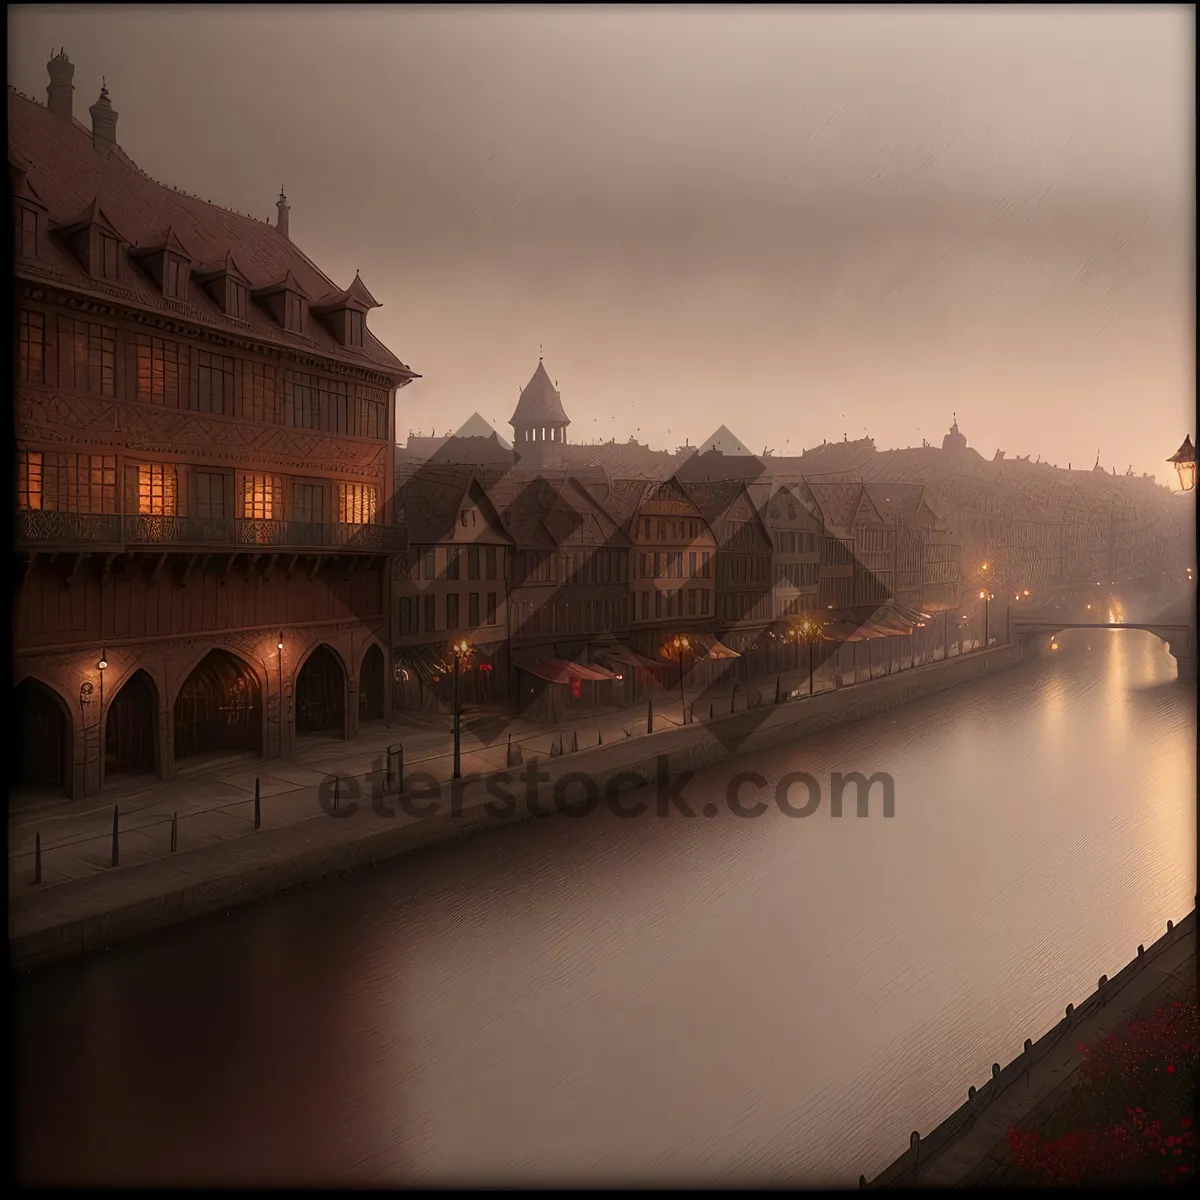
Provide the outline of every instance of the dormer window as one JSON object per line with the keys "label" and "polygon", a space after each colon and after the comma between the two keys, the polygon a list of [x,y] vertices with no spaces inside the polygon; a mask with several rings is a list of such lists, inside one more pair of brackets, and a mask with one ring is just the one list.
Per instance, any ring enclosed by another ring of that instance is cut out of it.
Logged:
{"label": "dormer window", "polygon": [[127,242],[109,221],[97,202],[93,201],[85,211],[72,221],[53,226],[52,231],[67,245],[86,272],[94,279],[114,282],[120,279],[122,242]]}
{"label": "dormer window", "polygon": [[285,320],[284,326],[287,330],[298,333],[302,331],[303,316],[302,301],[301,297],[294,292],[288,291],[286,295]]}
{"label": "dormer window", "polygon": [[268,312],[283,329],[299,334],[304,332],[305,306],[308,297],[299,283],[289,271],[282,280],[254,290],[252,294],[257,303]]}
{"label": "dormer window", "polygon": [[94,276],[116,282],[119,277],[119,243],[117,238],[105,232],[97,231],[97,250],[95,267],[92,272]]}
{"label": "dormer window", "polygon": [[165,271],[163,289],[165,298],[182,299],[184,286],[186,278],[182,264],[179,259],[173,256],[167,256],[165,264]]}
{"label": "dormer window", "polygon": [[247,287],[231,278],[228,282],[228,302],[226,311],[229,316],[242,320],[247,320]]}
{"label": "dormer window", "polygon": [[245,275],[237,265],[230,253],[222,265],[196,269],[194,277],[209,297],[227,317],[241,321],[248,321],[248,303],[249,285]]}
{"label": "dormer window", "polygon": [[350,288],[323,299],[319,305],[314,305],[312,311],[328,328],[340,345],[349,348],[362,348],[365,340],[366,313],[371,309],[379,306],[363,284],[357,274]]}
{"label": "dormer window", "polygon": [[18,205],[16,231],[17,237],[15,251],[17,257],[28,259],[36,259],[38,255],[38,214],[36,210],[24,205]]}

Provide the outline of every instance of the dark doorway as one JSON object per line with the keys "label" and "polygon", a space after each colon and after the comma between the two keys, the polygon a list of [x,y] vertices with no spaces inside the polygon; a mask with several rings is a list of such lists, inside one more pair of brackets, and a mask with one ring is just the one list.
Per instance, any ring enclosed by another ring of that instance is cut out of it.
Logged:
{"label": "dark doorway", "polygon": [[138,670],[121,688],[110,707],[106,718],[105,741],[105,775],[152,773],[155,769],[156,693],[153,683],[144,671]]}
{"label": "dark doorway", "polygon": [[345,673],[336,655],[326,645],[320,645],[309,657],[299,673],[296,688],[296,730],[298,734],[321,733],[333,733],[345,735]]}
{"label": "dark doorway", "polygon": [[385,667],[383,655],[378,645],[372,643],[364,656],[360,673],[359,712],[360,721],[383,720],[384,708]]}
{"label": "dark doorway", "polygon": [[262,754],[262,703],[259,683],[251,669],[230,653],[218,649],[209,652],[191,673],[181,689],[174,706],[174,753],[176,759],[212,752],[252,752]]}
{"label": "dark doorway", "polygon": [[17,786],[64,791],[69,779],[68,754],[70,743],[70,725],[62,702],[44,685],[32,679],[26,679],[14,689],[14,707],[17,719],[17,730],[15,782]]}

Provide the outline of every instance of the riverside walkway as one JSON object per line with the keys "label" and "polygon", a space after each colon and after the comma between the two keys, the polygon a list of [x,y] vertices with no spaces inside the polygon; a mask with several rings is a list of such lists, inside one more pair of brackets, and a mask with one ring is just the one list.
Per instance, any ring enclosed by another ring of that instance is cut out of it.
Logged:
{"label": "riverside walkway", "polygon": [[[585,771],[594,788],[624,790],[653,780],[663,762],[670,773],[703,768],[737,753],[809,735],[832,725],[869,716],[1017,663],[1016,647],[995,646],[895,671],[807,697],[807,673],[780,677],[778,704],[775,679],[713,699],[713,717],[689,701],[689,722],[682,725],[680,701],[654,705],[654,730],[647,735],[644,705],[549,729],[484,713],[470,714],[464,726],[463,779],[508,769],[519,779],[524,768],[509,765],[509,731],[526,764],[536,761],[546,784],[527,787],[513,809],[497,816],[477,779],[472,794],[455,801],[446,729],[433,726],[369,730],[353,742],[315,744],[293,759],[225,763],[165,785],[158,781],[122,793],[117,857],[113,853],[114,806],[110,800],[40,806],[30,798],[10,812],[9,915],[10,960],[15,967],[31,967],[78,955],[174,922],[217,911],[461,834],[543,814],[558,778]],[[385,782],[387,746],[405,741],[405,802]],[[427,814],[411,803],[419,772],[439,786],[439,802]],[[342,780],[340,809],[331,810],[333,775]],[[255,828],[254,780],[259,782],[261,824]]]}

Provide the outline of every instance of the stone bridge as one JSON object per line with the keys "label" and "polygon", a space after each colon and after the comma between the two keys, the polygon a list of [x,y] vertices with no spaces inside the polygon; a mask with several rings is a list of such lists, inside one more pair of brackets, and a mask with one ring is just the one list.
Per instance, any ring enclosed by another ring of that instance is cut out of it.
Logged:
{"label": "stone bridge", "polygon": [[1050,620],[1037,620],[1019,619],[1012,622],[1012,635],[1024,658],[1034,647],[1038,639],[1069,629],[1135,629],[1150,632],[1165,642],[1170,654],[1176,659],[1179,678],[1197,678],[1195,627],[1187,624],[1139,623],[1073,623]]}

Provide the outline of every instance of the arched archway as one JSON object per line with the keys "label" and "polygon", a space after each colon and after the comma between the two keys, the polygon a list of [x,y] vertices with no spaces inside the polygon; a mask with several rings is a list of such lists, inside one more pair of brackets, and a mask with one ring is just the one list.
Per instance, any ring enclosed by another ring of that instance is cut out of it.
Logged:
{"label": "arched archway", "polygon": [[359,684],[359,722],[384,719],[385,666],[382,652],[378,644],[372,643],[367,649],[362,661]]}
{"label": "arched archway", "polygon": [[13,697],[17,723],[16,757],[14,783],[19,787],[69,794],[71,754],[71,722],[63,702],[49,687],[31,678],[26,678],[15,688]]}
{"label": "arched archway", "polygon": [[128,775],[151,773],[156,769],[157,692],[149,675],[139,668],[121,687],[108,709],[105,720],[105,777],[115,774]]}
{"label": "arched archway", "polygon": [[333,733],[345,736],[345,710],[346,676],[340,659],[327,645],[321,644],[311,653],[300,670],[296,685],[295,727],[297,734]]}
{"label": "arched archway", "polygon": [[187,677],[174,702],[174,756],[176,760],[201,754],[219,752],[262,752],[262,696],[259,681],[250,666],[223,649],[214,649],[208,653]]}

